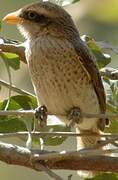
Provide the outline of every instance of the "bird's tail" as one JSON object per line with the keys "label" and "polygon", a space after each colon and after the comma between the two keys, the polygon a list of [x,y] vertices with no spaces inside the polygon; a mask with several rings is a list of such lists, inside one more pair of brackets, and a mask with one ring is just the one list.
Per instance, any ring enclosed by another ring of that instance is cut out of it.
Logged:
{"label": "bird's tail", "polygon": [[[95,144],[96,144],[97,141],[100,140],[99,136],[82,136],[84,137],[80,136],[82,137],[77,137],[77,150],[79,150],[85,148],[91,147]],[[98,174],[97,173],[97,172],[88,171],[86,170],[81,170],[83,171],[78,171],[77,174],[82,177],[85,178],[90,178]],[[77,126],[76,131],[78,133],[85,133],[83,134],[87,133],[88,134],[88,131],[81,131]],[[95,133],[101,134],[100,133],[100,132],[97,128],[96,131],[93,131]],[[89,131],[91,134],[92,132],[92,130],[91,132]]]}

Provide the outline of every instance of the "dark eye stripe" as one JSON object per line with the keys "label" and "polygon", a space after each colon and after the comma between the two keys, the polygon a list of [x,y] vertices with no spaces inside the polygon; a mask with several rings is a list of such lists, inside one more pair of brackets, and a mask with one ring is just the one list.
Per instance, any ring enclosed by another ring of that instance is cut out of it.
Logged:
{"label": "dark eye stripe", "polygon": [[[30,21],[38,23],[39,22],[43,23],[44,22],[49,22],[49,18],[44,16],[44,15],[39,14],[34,11],[26,11],[19,16],[27,20],[31,20]],[[29,12],[31,16],[31,13],[33,15],[34,13],[34,17],[29,17]]]}

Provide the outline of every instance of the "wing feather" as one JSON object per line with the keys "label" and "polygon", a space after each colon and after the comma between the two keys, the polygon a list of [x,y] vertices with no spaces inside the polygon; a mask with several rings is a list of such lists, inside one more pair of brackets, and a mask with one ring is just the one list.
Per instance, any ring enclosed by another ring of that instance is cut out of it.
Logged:
{"label": "wing feather", "polygon": [[[96,59],[92,53],[91,53],[86,44],[81,40],[76,44],[74,44],[75,49],[77,53],[80,58],[79,58],[85,69],[86,69],[87,73],[89,73],[91,80],[93,84],[93,86],[97,95],[100,107],[101,113],[105,113],[106,111],[106,97],[102,81],[97,64],[96,63]],[[108,123],[108,118],[106,122],[106,119],[99,119],[98,124],[98,128],[103,131],[105,127],[107,121],[107,125]]]}

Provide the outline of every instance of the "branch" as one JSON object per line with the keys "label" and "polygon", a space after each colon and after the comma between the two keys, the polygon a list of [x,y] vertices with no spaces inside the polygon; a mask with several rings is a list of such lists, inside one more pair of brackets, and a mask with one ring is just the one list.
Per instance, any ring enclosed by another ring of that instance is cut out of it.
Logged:
{"label": "branch", "polygon": [[105,50],[111,50],[115,52],[117,55],[118,53],[118,47],[116,46],[111,45],[108,41],[99,41],[95,43],[101,48]]}
{"label": "branch", "polygon": [[[99,153],[102,154],[99,148],[103,147],[109,144],[111,144],[115,146],[116,147],[118,147],[118,142],[117,144],[118,138],[118,134],[113,134],[107,133],[103,134],[91,133],[81,133],[65,132],[33,132],[35,131],[30,132],[30,134],[35,137],[38,137],[42,138],[42,137],[44,138],[48,136],[49,137],[59,137],[57,136],[66,137],[105,137],[105,140],[101,140],[97,142],[97,144],[92,147],[95,149],[97,148],[99,150],[98,154]],[[28,136],[29,133],[27,132],[16,132],[12,133],[0,133],[0,138],[17,137],[21,137]],[[118,153],[118,150],[114,149],[116,150],[111,150],[111,148],[109,151],[107,148],[107,153],[111,153],[111,152],[112,151],[112,153],[117,153]],[[103,155],[105,152],[104,150],[104,152]],[[96,153],[97,155],[97,152],[95,152]],[[92,153],[93,155],[93,152]]]}
{"label": "branch", "polygon": [[41,164],[38,163],[40,162],[34,162],[34,165],[38,172],[38,169],[40,171],[41,170],[47,173],[48,175],[56,180],[63,180],[63,179],[51,170],[47,167]]}
{"label": "branch", "polygon": [[[112,137],[114,138],[105,139],[107,140],[103,140],[97,141],[99,142],[95,145],[93,146],[97,148],[103,147],[109,144],[111,144],[117,147],[118,147],[117,140],[118,142],[118,137]],[[118,149],[113,149],[116,150],[117,150],[117,154],[118,153]],[[106,135],[106,137],[107,137],[107,136]]]}
{"label": "branch", "polygon": [[[25,115],[34,117],[36,112],[35,110],[8,110],[6,111],[0,110],[0,116],[16,115],[19,116],[25,116]],[[118,115],[117,113],[113,114],[103,114],[89,113],[81,112],[80,117],[81,118],[100,118],[107,119],[105,118],[112,119],[118,119]],[[68,115],[66,114],[54,114],[50,112],[46,113],[51,116],[58,116],[65,117]]]}
{"label": "branch", "polygon": [[110,67],[106,67],[104,68],[103,68],[100,70],[101,76],[105,76],[109,78],[110,79],[114,80],[118,80],[118,70]]}
{"label": "branch", "polygon": [[112,153],[117,153],[118,155],[118,149],[108,149],[102,150],[104,149],[98,149],[95,147],[88,147],[90,148],[85,148],[78,151],[69,151],[55,152],[51,153],[53,152],[49,153],[51,152],[45,154],[39,155],[40,154],[35,154],[32,156],[32,160],[36,162],[45,160],[53,160],[58,161],[63,159],[64,160],[70,158],[68,159],[72,158],[74,159],[76,156],[77,158],[80,157],[96,156],[101,155],[99,156],[108,154],[110,155]]}
{"label": "branch", "polygon": [[18,55],[21,61],[25,62],[23,63],[28,63],[26,61],[25,52],[25,48],[23,44],[13,43],[16,41],[13,41],[9,40],[9,41],[2,38],[0,38],[0,49],[4,52],[14,53]]}
{"label": "branch", "polygon": [[1,85],[7,88],[12,90],[13,91],[22,95],[31,96],[36,96],[22,89],[20,89],[13,85],[11,85],[5,81],[4,81],[0,79],[0,85]]}
{"label": "branch", "polygon": [[[61,157],[58,158],[59,155],[63,153],[59,152],[56,152],[57,156],[55,156],[55,158],[51,158],[51,154],[52,156],[56,153],[42,150],[30,150],[26,148],[18,146],[0,142],[0,160],[9,164],[16,165],[24,166],[32,169],[37,170],[37,169],[34,165],[35,162],[33,161],[34,159],[33,158],[37,156],[39,160],[42,156],[46,155],[47,159],[40,161],[36,161],[36,163],[40,162],[39,166],[38,171],[42,170],[42,168],[40,168],[40,164],[51,169],[79,170],[89,170],[96,171],[113,172],[117,172],[118,170],[118,157],[112,157],[100,155],[90,156],[80,156],[79,151],[67,152],[63,155],[63,158]],[[50,156],[47,155],[49,155],[50,153]]]}
{"label": "branch", "polygon": [[[82,133],[66,132],[40,132],[36,131],[34,132],[35,131],[31,132],[31,135],[35,137],[47,137],[45,136],[51,137],[58,136],[56,137],[60,136],[65,137],[70,137],[68,136],[73,137],[78,137],[76,136],[81,137],[87,136],[88,138],[88,136],[91,137],[89,136],[95,137],[99,137],[112,138],[116,140],[117,139],[118,141],[118,136],[117,132],[116,134],[107,133],[103,134],[91,133]],[[27,136],[28,134],[28,132],[26,131],[22,132],[18,132],[10,133],[0,133],[0,138],[13,137],[20,137]],[[100,143],[101,144],[104,142]]]}

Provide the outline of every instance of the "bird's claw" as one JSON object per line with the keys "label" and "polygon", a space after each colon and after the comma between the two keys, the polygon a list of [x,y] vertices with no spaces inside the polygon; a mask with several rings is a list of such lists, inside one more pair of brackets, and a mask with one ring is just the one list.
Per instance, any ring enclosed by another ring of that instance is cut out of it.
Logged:
{"label": "bird's claw", "polygon": [[35,114],[36,119],[40,120],[39,121],[40,126],[42,127],[46,125],[47,123],[47,110],[46,106],[42,105],[44,106],[41,106],[37,108],[36,107]]}
{"label": "bird's claw", "polygon": [[76,124],[80,124],[82,121],[81,115],[81,111],[80,108],[76,107],[74,107],[69,110],[67,115],[69,120],[70,121],[69,126],[72,126]]}

